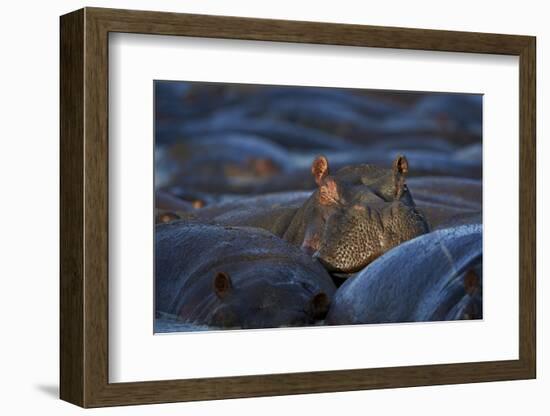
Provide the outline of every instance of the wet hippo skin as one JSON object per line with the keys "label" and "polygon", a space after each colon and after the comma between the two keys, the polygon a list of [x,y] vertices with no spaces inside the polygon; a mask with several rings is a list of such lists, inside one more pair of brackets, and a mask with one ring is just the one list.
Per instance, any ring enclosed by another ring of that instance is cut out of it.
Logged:
{"label": "wet hippo skin", "polygon": [[466,224],[480,224],[482,220],[482,181],[473,179],[445,177],[423,177],[419,178],[410,178],[409,184],[413,190],[414,198],[417,207],[423,214],[428,221],[431,230],[446,228]]}
{"label": "wet hippo skin", "polygon": [[155,263],[155,309],[157,313],[174,315],[184,322],[221,328],[261,328],[311,325],[324,318],[335,290],[332,280],[320,264],[306,254],[265,230],[242,227],[228,227],[194,224],[183,221],[177,221],[156,226]]}
{"label": "wet hippo skin", "polygon": [[482,315],[481,303],[482,225],[475,224],[435,231],[407,242],[383,255],[353,278],[347,280],[338,290],[332,302],[326,322],[333,325],[346,324],[364,324],[468,319],[479,319]]}
{"label": "wet hippo skin", "polygon": [[333,175],[329,174],[329,161],[323,156],[319,156],[313,162],[311,169],[318,188],[299,206],[280,205],[270,210],[259,210],[256,205],[247,206],[236,215],[218,214],[211,210],[202,210],[185,217],[200,222],[210,222],[223,224],[252,226],[266,229],[317,258],[330,272],[352,273],[362,269],[380,255],[401,243],[429,231],[428,225],[421,213],[417,210],[405,181],[409,169],[407,159],[403,156],[396,157],[390,170],[371,165],[356,165],[342,168]]}
{"label": "wet hippo skin", "polygon": [[[312,151],[296,153],[289,152],[285,155],[279,155],[275,152],[254,153],[254,148],[263,148],[257,142],[259,138],[247,137],[250,149],[231,145],[232,135],[226,134],[227,141],[208,147],[217,148],[216,152],[204,150],[193,156],[193,152],[188,152],[189,162],[185,162],[186,169],[181,169],[182,163],[176,164],[179,168],[170,167],[174,164],[166,147],[157,153],[159,160],[166,160],[162,164],[163,168],[157,168],[158,185],[164,187],[183,187],[190,191],[200,190],[215,193],[232,193],[244,195],[269,193],[296,190],[309,190],[314,186],[310,171],[311,160],[317,155],[319,151]],[[383,167],[391,166],[396,154],[405,154],[411,166],[410,177],[433,176],[481,179],[480,150],[475,146],[470,149],[457,148],[447,142],[430,138],[408,138],[404,140],[394,138],[386,141],[344,150],[323,150],[323,153],[330,162],[333,172],[350,165],[363,164],[371,164]],[[191,146],[192,141],[185,146]],[[180,145],[174,147],[184,147]]]}

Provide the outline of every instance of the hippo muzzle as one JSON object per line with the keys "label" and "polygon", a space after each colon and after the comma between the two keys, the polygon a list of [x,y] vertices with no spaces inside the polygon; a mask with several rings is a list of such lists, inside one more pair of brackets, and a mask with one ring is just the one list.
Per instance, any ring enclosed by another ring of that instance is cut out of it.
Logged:
{"label": "hippo muzzle", "polygon": [[401,155],[395,159],[391,170],[379,168],[369,165],[360,165],[342,169],[333,176],[329,174],[328,161],[323,155],[315,159],[312,165],[312,172],[318,187],[298,213],[292,225],[303,228],[303,238],[297,242],[305,253],[312,255],[330,272],[348,274],[359,271],[387,251],[399,244],[430,231],[424,218],[417,210],[405,181],[409,169],[407,159]]}
{"label": "hippo muzzle", "polygon": [[385,252],[407,240],[411,239],[428,231],[427,225],[422,217],[414,208],[397,201],[389,203],[383,201],[379,203],[356,204],[344,212],[340,212],[330,216],[327,220],[316,250],[313,255],[328,271],[347,274],[354,273],[361,270]]}

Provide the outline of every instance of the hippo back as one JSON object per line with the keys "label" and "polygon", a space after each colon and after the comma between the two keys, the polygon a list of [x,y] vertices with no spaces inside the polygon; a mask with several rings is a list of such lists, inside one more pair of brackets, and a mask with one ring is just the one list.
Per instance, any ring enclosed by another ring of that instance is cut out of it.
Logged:
{"label": "hippo back", "polygon": [[269,327],[307,324],[313,321],[319,309],[327,308],[335,289],[332,279],[317,262],[267,231],[246,227],[227,227],[177,221],[156,226],[155,290],[155,311],[175,315],[186,322],[224,327]]}
{"label": "hippo back", "polygon": [[337,291],[327,317],[327,324],[356,324],[431,321],[481,317],[481,280],[482,244],[482,228],[480,224],[475,224],[440,230],[418,237],[391,250],[354,277],[345,282]]}

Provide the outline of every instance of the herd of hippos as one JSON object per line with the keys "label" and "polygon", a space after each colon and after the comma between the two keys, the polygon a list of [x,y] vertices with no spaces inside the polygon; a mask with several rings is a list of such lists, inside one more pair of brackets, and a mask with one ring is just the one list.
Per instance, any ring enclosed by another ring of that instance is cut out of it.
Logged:
{"label": "herd of hippos", "polygon": [[156,145],[155,316],[210,329],[239,329],[321,325],[339,325],[477,319],[482,319],[481,97],[454,94],[361,94],[350,91],[318,88],[251,87],[185,83],[156,82]]}

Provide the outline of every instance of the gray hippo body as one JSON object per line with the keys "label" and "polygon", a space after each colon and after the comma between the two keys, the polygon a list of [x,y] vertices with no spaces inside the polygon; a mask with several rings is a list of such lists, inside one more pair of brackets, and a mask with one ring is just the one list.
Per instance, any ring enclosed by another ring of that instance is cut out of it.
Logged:
{"label": "gray hippo body", "polygon": [[190,214],[186,213],[181,213],[183,218],[190,219],[200,223],[207,223],[223,225],[255,227],[267,230],[280,237],[282,237],[288,228],[297,211],[305,202],[311,196],[311,192],[305,191],[291,192],[267,194],[258,196],[242,197],[238,198],[222,203],[213,205],[194,212]]}
{"label": "gray hippo body", "polygon": [[[226,133],[226,138],[219,140],[219,144],[213,144],[216,140],[209,138],[203,141],[193,140],[170,147],[180,150],[180,154],[175,159],[166,151],[158,152],[158,161],[156,174],[158,187],[181,188],[190,191],[200,191],[219,194],[236,194],[245,195],[304,190],[311,190],[315,185],[311,178],[310,165],[317,151],[295,153],[276,151],[274,145],[260,145],[260,139],[243,136],[238,138],[243,144],[236,143],[236,137]],[[412,168],[409,177],[431,176],[481,179],[481,149],[478,145],[459,147],[446,141],[423,137],[413,138],[409,137],[405,139],[394,138],[381,142],[376,142],[350,150],[325,150],[324,154],[330,162],[333,172],[350,165],[369,164],[383,167],[390,166],[396,154],[405,154]]]}
{"label": "gray hippo body", "polygon": [[482,223],[482,181],[473,179],[444,177],[423,177],[419,178],[411,178],[408,183],[414,191],[415,204],[427,219],[432,230],[446,228],[466,224]]}
{"label": "gray hippo body", "polygon": [[214,210],[202,210],[183,217],[202,223],[208,222],[226,225],[252,226],[266,229],[317,258],[331,272],[348,274],[363,268],[383,253],[407,240],[428,232],[428,226],[424,218],[416,208],[405,181],[408,170],[406,157],[398,156],[394,161],[392,169],[385,169],[370,165],[358,165],[342,168],[334,175],[330,175],[327,159],[321,156],[313,160],[312,173],[318,188],[300,205],[280,205],[261,212],[256,204],[237,214],[222,213]]}
{"label": "gray hippo body", "polygon": [[[183,213],[181,217],[203,223],[263,228],[312,254],[316,254],[331,272],[347,274],[360,270],[381,254],[403,242],[431,230],[481,222],[482,212],[482,185],[480,180],[464,178],[438,177],[413,177],[404,184],[404,176],[395,169],[384,169],[369,165],[358,165],[342,168],[332,176],[324,173],[315,192],[289,192],[247,197],[237,197],[228,202],[216,204],[190,213]],[[328,164],[325,159],[320,158],[313,164],[323,162]],[[396,195],[396,185],[401,188],[400,195]]]}
{"label": "gray hippo body", "polygon": [[155,263],[155,309],[157,313],[174,315],[184,322],[222,328],[256,328],[312,325],[317,319],[323,319],[335,290],[331,278],[318,262],[270,233],[260,229],[203,225],[177,221],[156,226]]}
{"label": "gray hippo body", "polygon": [[478,319],[482,317],[481,303],[482,225],[476,224],[440,230],[421,236],[398,247],[387,253],[341,286],[332,301],[326,322],[333,325],[411,322],[468,319]]}
{"label": "gray hippo body", "polygon": [[353,147],[353,143],[335,134],[283,120],[268,118],[247,117],[247,108],[239,108],[237,109],[221,110],[204,119],[192,120],[185,123],[177,122],[165,123],[156,128],[157,137],[161,138],[161,143],[171,143],[184,141],[190,138],[202,137],[207,135],[211,137],[223,137],[229,134],[239,134],[250,135],[264,138],[287,149],[300,150],[325,149],[342,149]]}
{"label": "gray hippo body", "polygon": [[[201,222],[205,222],[239,226],[249,226],[267,229],[282,237],[285,233],[297,211],[308,199],[312,195],[312,191],[294,191],[249,196],[225,195],[200,210],[192,210],[191,214],[181,211],[181,217],[188,218],[193,218]],[[482,217],[482,184],[479,180],[463,178],[441,177],[418,177],[408,179],[408,185],[417,210],[424,216],[431,230],[441,229],[464,224],[481,223]],[[176,214],[172,219],[179,219]]]}
{"label": "gray hippo body", "polygon": [[210,192],[246,192],[256,187],[263,186],[275,177],[289,170],[289,157],[286,150],[267,140],[251,135],[227,134],[223,136],[211,136],[205,135],[156,148],[156,187],[165,187],[182,186],[188,189]]}

